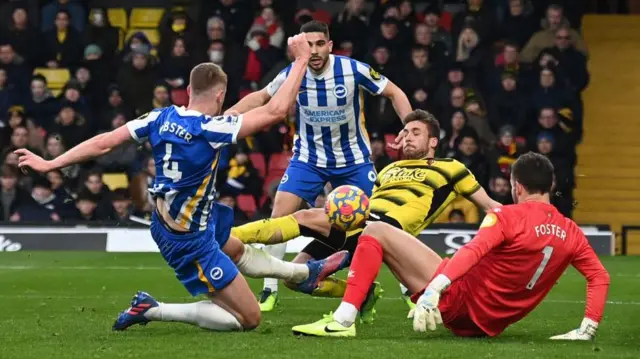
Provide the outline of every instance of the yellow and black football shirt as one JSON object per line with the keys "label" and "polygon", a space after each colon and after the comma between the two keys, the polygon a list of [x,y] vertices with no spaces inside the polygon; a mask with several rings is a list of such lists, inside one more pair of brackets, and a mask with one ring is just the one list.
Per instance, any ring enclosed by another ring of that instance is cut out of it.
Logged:
{"label": "yellow and black football shirt", "polygon": [[401,225],[403,230],[415,236],[434,221],[443,210],[459,195],[467,197],[471,195],[481,188],[472,173],[461,163],[453,159],[439,159],[402,160],[393,163],[386,167],[378,174],[376,183],[370,201],[370,208],[372,213],[382,214],[395,220]]}

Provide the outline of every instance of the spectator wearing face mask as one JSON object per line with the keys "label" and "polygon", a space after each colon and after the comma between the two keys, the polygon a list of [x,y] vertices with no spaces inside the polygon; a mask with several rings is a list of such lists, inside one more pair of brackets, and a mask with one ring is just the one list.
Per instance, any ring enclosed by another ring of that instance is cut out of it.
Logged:
{"label": "spectator wearing face mask", "polygon": [[245,89],[249,91],[255,91],[259,89],[258,84],[264,74],[266,74],[270,68],[280,60],[281,56],[279,50],[270,43],[269,40],[267,29],[264,25],[255,25],[249,35],[248,40],[246,44],[248,51],[246,66],[243,78],[246,84]]}
{"label": "spectator wearing face mask", "polygon": [[[221,66],[224,71],[228,76],[227,89],[224,101],[224,107],[229,107],[236,103],[239,99],[241,85],[243,74],[245,70],[245,64],[239,56],[235,56],[227,51],[229,50],[227,43],[220,40],[215,40],[210,43],[207,54],[209,61]],[[289,64],[288,62],[285,66]]]}
{"label": "spectator wearing face mask", "polygon": [[116,61],[118,68],[122,66],[122,62],[126,63],[130,62],[134,51],[138,50],[143,52],[146,50],[147,52],[151,50],[153,46],[150,42],[146,35],[142,32],[135,32],[125,43],[123,49],[120,53],[118,62]]}

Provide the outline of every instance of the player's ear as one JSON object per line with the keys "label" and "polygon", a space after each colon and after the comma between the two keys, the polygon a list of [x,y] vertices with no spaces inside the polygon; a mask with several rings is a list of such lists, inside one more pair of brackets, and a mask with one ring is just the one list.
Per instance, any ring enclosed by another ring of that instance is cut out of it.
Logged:
{"label": "player's ear", "polygon": [[329,52],[332,53],[333,49],[332,51],[333,47],[333,41],[329,40],[328,42]]}
{"label": "player's ear", "polygon": [[435,137],[430,137],[429,140],[429,147],[434,149],[438,147],[438,145],[439,139]]}
{"label": "player's ear", "polygon": [[188,85],[186,91],[187,89],[187,94],[190,99],[191,96],[191,87],[192,86]]}

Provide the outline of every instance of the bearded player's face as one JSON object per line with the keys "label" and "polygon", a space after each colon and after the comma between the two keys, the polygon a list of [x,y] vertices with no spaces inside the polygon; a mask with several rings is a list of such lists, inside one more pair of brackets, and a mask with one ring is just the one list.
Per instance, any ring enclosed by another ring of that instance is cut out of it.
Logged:
{"label": "bearded player's face", "polygon": [[329,56],[332,50],[333,43],[327,37],[324,33],[320,32],[310,32],[305,34],[311,50],[311,57],[309,62],[309,66],[313,71],[317,72],[321,72],[325,67],[329,59]]}
{"label": "bearded player's face", "polygon": [[413,121],[406,124],[403,130],[405,135],[403,139],[403,154],[405,159],[420,159],[428,156],[430,143],[435,138],[430,138],[428,128],[425,124],[419,121]]}

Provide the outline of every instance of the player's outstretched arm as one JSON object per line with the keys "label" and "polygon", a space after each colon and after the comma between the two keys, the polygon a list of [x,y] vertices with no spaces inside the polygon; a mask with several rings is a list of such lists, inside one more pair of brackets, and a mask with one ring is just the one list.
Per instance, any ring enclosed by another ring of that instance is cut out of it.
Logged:
{"label": "player's outstretched arm", "polygon": [[587,280],[587,292],[586,299],[585,316],[579,328],[564,334],[554,336],[549,339],[556,340],[590,340],[594,337],[599,324],[602,318],[610,284],[610,276],[596,255],[586,238],[582,234],[581,243],[572,264]]}
{"label": "player's outstretched arm", "polygon": [[404,120],[409,113],[412,112],[412,108],[408,98],[404,92],[396,85],[392,82],[390,80],[383,90],[382,95],[390,100],[397,114],[403,123],[404,125]]}
{"label": "player's outstretched arm", "polygon": [[502,206],[502,204],[490,198],[484,188],[480,188],[474,193],[469,198],[478,206],[486,211],[488,211]]}
{"label": "player's outstretched arm", "polygon": [[271,97],[268,92],[266,88],[251,93],[244,97],[237,103],[226,111],[225,111],[224,115],[237,115],[245,113],[251,110],[259,107],[264,105],[269,101]]}
{"label": "player's outstretched arm", "polygon": [[119,145],[133,138],[126,126],[122,126],[115,130],[95,136],[81,143],[59,156],[52,160],[47,161],[26,149],[19,149],[14,152],[19,155],[19,162],[18,166],[21,168],[30,168],[36,172],[45,173],[49,171],[66,167],[70,165],[83,162],[90,159],[104,155]]}
{"label": "player's outstretched arm", "polygon": [[249,111],[243,115],[241,127],[238,134],[238,138],[243,138],[278,122],[284,118],[293,104],[298,93],[302,80],[305,75],[311,52],[304,33],[289,38],[288,45],[295,57],[295,61],[293,63],[286,79],[279,89],[267,104]]}

